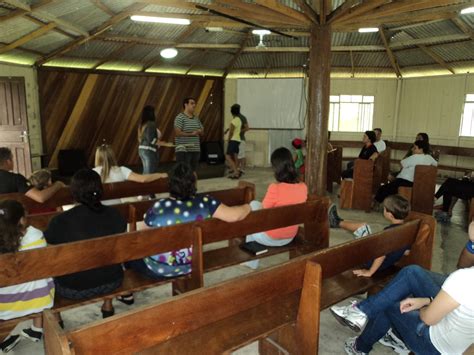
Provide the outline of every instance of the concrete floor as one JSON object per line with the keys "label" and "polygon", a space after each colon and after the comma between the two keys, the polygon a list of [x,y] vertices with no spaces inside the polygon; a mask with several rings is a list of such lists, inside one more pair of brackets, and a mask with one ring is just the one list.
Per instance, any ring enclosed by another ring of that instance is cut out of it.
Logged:
{"label": "concrete floor", "polygon": [[[433,260],[433,271],[446,273],[451,272],[455,269],[458,256],[464,245],[467,237],[464,206],[461,202],[455,208],[451,224],[447,225],[438,224],[435,240]],[[320,354],[344,354],[343,346],[345,339],[355,335],[349,328],[343,327],[332,317],[328,311],[323,311],[321,315]],[[100,319],[100,304],[94,304],[68,311],[63,313],[66,329],[71,329],[90,322]],[[131,306],[115,303],[116,314],[154,302],[158,302],[172,296],[169,284],[139,293],[135,296],[135,305]],[[271,169],[255,168],[248,170],[242,179],[256,184],[257,198],[262,199],[269,183],[273,182]],[[387,224],[381,213],[367,213],[359,211],[344,210],[339,213],[344,219],[361,220],[369,222],[374,232],[381,230]],[[215,284],[235,277],[253,272],[245,266],[236,266],[205,274],[204,281],[206,286]],[[236,181],[225,178],[216,178],[199,181],[198,188],[200,192],[229,188],[236,185]],[[10,354],[44,354],[43,342],[33,343],[25,339],[20,342]],[[345,231],[332,229],[330,236],[330,244],[335,245],[351,239],[351,235]],[[282,263],[288,259],[288,255],[284,254],[262,259],[260,268],[264,268]],[[240,355],[249,354],[258,354],[257,344],[251,344],[234,353]],[[386,354],[393,353],[392,350],[377,343],[372,354]],[[14,332],[18,332],[29,324],[25,322],[17,327]],[[335,202],[337,198],[337,188],[331,196]],[[223,244],[206,246],[206,248],[218,247]]]}

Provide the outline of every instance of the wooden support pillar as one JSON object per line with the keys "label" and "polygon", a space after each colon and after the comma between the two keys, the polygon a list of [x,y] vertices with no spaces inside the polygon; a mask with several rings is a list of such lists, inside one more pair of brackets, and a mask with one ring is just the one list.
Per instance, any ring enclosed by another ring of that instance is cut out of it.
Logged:
{"label": "wooden support pillar", "polygon": [[319,25],[313,24],[311,28],[310,39],[310,49],[309,84],[307,142],[306,173],[305,180],[308,186],[310,193],[321,196],[325,196],[326,186],[327,136],[328,128],[330,85],[331,53],[331,30],[330,25]]}

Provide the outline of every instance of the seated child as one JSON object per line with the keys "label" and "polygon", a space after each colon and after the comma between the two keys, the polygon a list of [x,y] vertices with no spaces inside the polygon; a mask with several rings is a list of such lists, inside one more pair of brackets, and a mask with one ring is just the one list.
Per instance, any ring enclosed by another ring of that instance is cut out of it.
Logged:
{"label": "seated child", "polygon": [[[41,169],[34,172],[31,176],[29,180],[30,184],[38,190],[41,191],[51,186],[52,185],[51,174],[50,170],[45,169]],[[34,207],[29,210],[29,214],[38,214],[45,213],[54,212],[58,209],[52,207],[42,206],[34,209]]]}
{"label": "seated child", "polygon": [[[404,223],[405,218],[408,216],[410,209],[409,202],[403,197],[399,195],[391,195],[385,199],[383,203],[384,209],[383,215],[390,223],[390,225],[384,228],[384,230],[395,227]],[[367,223],[344,220],[338,216],[336,205],[333,204],[329,209],[328,213],[330,226],[332,228],[342,228],[353,233],[355,239],[368,236],[372,233],[370,226]],[[378,270],[382,271],[393,265],[400,260],[403,255],[407,255],[410,248],[406,247],[377,258],[368,264],[365,269],[353,270],[354,274],[358,276],[370,277]]]}
{"label": "seated child", "polygon": [[[38,313],[38,315],[33,321],[33,325],[29,328],[24,329],[21,333],[22,336],[36,342],[40,340],[43,333],[41,312],[52,307],[54,299],[54,284],[52,278],[45,279],[27,282],[20,284],[0,287],[0,293],[2,297],[0,300],[0,320],[7,320],[20,317],[31,314]],[[14,253],[25,250],[46,247],[46,242],[41,231],[31,226],[26,227],[25,211],[21,203],[13,200],[5,200],[0,202],[0,253]],[[7,352],[13,349],[20,340],[20,335],[9,335],[0,345],[1,352]]]}

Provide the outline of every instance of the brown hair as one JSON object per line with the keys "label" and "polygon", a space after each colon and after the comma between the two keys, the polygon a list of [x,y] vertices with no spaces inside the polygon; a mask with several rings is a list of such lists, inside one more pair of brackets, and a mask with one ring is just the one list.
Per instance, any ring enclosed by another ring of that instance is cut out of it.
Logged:
{"label": "brown hair", "polygon": [[34,172],[31,176],[29,180],[32,185],[39,190],[42,190],[48,187],[51,177],[51,173],[49,170],[45,169],[41,169]]}
{"label": "brown hair", "polygon": [[117,166],[117,161],[114,153],[110,145],[103,144],[96,149],[95,160],[95,167],[102,167],[100,177],[103,184],[109,175],[111,169],[115,166]]}
{"label": "brown hair", "polygon": [[407,217],[410,210],[410,204],[405,198],[400,195],[390,195],[383,201],[383,205],[387,211],[391,213],[396,219],[403,220]]}
{"label": "brown hair", "polygon": [[22,236],[24,235],[24,227],[21,223],[21,219],[25,214],[22,204],[14,200],[5,200],[0,202],[0,253],[9,253],[18,251],[20,246]]}

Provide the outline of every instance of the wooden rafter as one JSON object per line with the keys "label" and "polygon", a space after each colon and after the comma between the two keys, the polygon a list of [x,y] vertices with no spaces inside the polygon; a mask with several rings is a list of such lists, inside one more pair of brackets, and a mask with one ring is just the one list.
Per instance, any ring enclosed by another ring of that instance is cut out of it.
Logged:
{"label": "wooden rafter", "polygon": [[300,12],[293,9],[287,6],[283,5],[279,2],[275,0],[256,0],[256,4],[271,10],[287,16],[293,18],[293,19],[302,23],[308,23],[309,25],[309,21],[308,19],[305,15]]}
{"label": "wooden rafter", "polygon": [[357,5],[363,0],[347,0],[344,2],[327,16],[327,23],[331,23],[335,21],[349,12],[353,6]]}
{"label": "wooden rafter", "polygon": [[245,46],[251,35],[249,31],[244,38],[242,40],[240,44],[240,48],[238,50],[234,55],[225,68],[223,77],[225,78],[233,67],[234,66],[245,47]]}
{"label": "wooden rafter", "polygon": [[304,15],[313,23],[318,24],[319,22],[318,14],[316,12],[306,1],[307,0],[294,0],[296,4],[300,7],[303,12]]}
{"label": "wooden rafter", "polygon": [[115,50],[103,59],[98,62],[92,69],[96,69],[106,63],[110,61],[117,60],[121,55],[132,47],[135,46],[135,43],[126,43]]}
{"label": "wooden rafter", "polygon": [[26,10],[18,9],[12,11],[6,15],[0,17],[0,21],[6,21],[20,17],[28,13]]}
{"label": "wooden rafter", "polygon": [[471,28],[471,27],[466,24],[462,19],[456,17],[452,19],[453,23],[464,33],[472,39],[470,40],[474,40],[474,32]]}
{"label": "wooden rafter", "polygon": [[396,58],[389,46],[384,28],[381,26],[379,29],[379,33],[386,50],[388,56],[392,66],[398,78],[402,77],[398,63]]}
{"label": "wooden rafter", "polygon": [[455,42],[464,41],[470,38],[465,34],[455,34],[453,35],[448,35],[432,37],[423,38],[417,39],[412,39],[392,42],[389,48],[396,49],[410,46],[425,45]]}
{"label": "wooden rafter", "polygon": [[446,63],[442,57],[437,54],[431,49],[423,45],[418,45],[418,49],[419,48],[426,54],[434,60],[442,67],[449,71],[453,74],[455,74],[454,70]]}
{"label": "wooden rafter", "polygon": [[41,65],[50,60],[56,57],[64,54],[71,50],[96,37],[103,33],[109,29],[114,25],[121,21],[130,15],[133,11],[138,11],[147,5],[136,3],[128,7],[123,11],[114,16],[104,23],[92,31],[90,35],[81,37],[71,42],[59,49],[45,56],[38,60],[35,64],[37,65]]}
{"label": "wooden rafter", "polygon": [[350,53],[351,67],[351,75],[353,79],[355,76],[355,67],[354,62],[353,53],[352,51],[348,52]]}
{"label": "wooden rafter", "polygon": [[[40,26],[43,26],[48,24],[34,17],[30,14],[26,14],[23,18]],[[76,38],[76,37],[69,33],[57,27],[56,27],[52,30],[62,35],[72,38]],[[55,22],[51,22],[49,23],[53,23]]]}
{"label": "wooden rafter", "polygon": [[39,37],[43,35],[54,28],[56,26],[53,22],[49,24],[44,26],[24,36],[5,46],[0,48],[0,54],[2,54],[21,46],[34,39]]}
{"label": "wooden rafter", "polygon": [[331,8],[331,1],[327,0],[319,0],[319,23],[321,24],[325,24],[327,15],[329,15]]}
{"label": "wooden rafter", "polygon": [[332,22],[334,23],[341,22],[345,22],[368,12],[390,1],[391,0],[366,0],[361,3],[355,6],[350,8],[347,12],[337,19]]}
{"label": "wooden rafter", "polygon": [[114,16],[115,14],[113,11],[100,0],[91,0],[93,4],[103,11],[104,12],[111,16]]}

